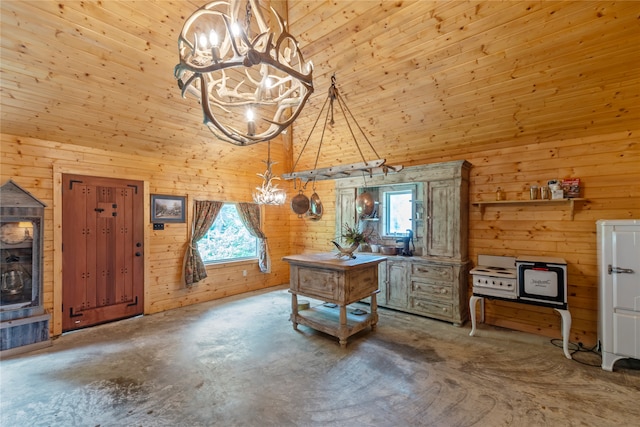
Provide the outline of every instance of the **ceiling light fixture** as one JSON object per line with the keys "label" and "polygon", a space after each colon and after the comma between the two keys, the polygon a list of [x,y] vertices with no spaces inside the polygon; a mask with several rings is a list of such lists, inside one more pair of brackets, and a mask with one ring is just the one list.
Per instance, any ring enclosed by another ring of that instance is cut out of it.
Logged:
{"label": "ceiling light fixture", "polygon": [[[283,18],[271,7],[272,17],[277,23],[280,33],[271,32],[256,0],[247,0],[244,16],[240,16],[240,2],[236,0],[212,2],[200,8],[186,20],[178,40],[180,62],[176,65],[174,73],[183,97],[190,93],[199,99],[204,115],[204,122],[217,138],[236,145],[248,145],[271,140],[285,130],[297,117],[313,91],[312,76],[313,65],[309,62],[305,62],[296,40],[289,32]],[[256,37],[251,38],[252,30],[258,30]]]}
{"label": "ceiling light fixture", "polygon": [[279,176],[274,176],[270,167],[278,162],[272,162],[270,156],[270,141],[268,141],[268,160],[263,162],[267,164],[267,169],[264,174],[256,174],[264,179],[261,187],[256,187],[256,192],[253,193],[253,199],[256,204],[269,205],[283,205],[286,199],[286,192],[273,183],[274,180],[280,180]]}

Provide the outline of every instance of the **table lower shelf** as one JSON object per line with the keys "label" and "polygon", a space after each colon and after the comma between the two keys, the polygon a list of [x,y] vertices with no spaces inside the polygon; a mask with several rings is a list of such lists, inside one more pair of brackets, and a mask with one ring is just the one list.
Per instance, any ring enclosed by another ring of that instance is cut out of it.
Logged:
{"label": "table lower shelf", "polygon": [[[304,325],[338,338],[341,346],[346,348],[347,338],[361,331],[370,326],[374,331],[378,320],[377,310],[372,306],[372,311],[364,314],[355,314],[351,312],[357,309],[362,310],[353,306],[342,306],[328,307],[322,304],[304,310],[292,311],[290,318],[293,324],[293,327],[296,331],[298,324]],[[294,293],[291,298],[297,298]]]}

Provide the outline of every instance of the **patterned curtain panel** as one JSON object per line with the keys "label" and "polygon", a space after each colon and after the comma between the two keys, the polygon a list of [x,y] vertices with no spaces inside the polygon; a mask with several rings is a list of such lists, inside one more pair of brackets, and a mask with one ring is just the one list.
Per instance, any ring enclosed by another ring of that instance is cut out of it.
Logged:
{"label": "patterned curtain panel", "polygon": [[183,265],[184,282],[187,287],[191,286],[207,277],[206,269],[204,263],[198,250],[197,242],[207,233],[215,220],[223,205],[223,202],[213,201],[195,201],[193,222],[191,232],[191,237],[186,250]]}
{"label": "patterned curtain panel", "polygon": [[259,266],[262,273],[271,273],[271,264],[268,250],[267,239],[260,227],[260,209],[259,205],[252,203],[237,203],[236,206],[240,217],[250,234],[259,239],[259,250],[258,250]]}

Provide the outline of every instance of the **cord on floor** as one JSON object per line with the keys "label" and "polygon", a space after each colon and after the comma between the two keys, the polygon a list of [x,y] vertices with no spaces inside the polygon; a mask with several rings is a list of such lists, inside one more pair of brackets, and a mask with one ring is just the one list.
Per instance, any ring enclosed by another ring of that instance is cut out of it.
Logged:
{"label": "cord on floor", "polygon": [[[601,363],[589,363],[581,360],[575,357],[577,353],[592,353],[596,355],[601,358],[601,353],[597,349],[597,344],[590,348],[586,348],[581,342],[577,343],[569,342],[569,351],[572,356],[572,360],[581,364],[588,366],[597,367],[601,367]],[[561,348],[563,347],[563,343],[562,339],[550,339],[551,343],[555,346]]]}

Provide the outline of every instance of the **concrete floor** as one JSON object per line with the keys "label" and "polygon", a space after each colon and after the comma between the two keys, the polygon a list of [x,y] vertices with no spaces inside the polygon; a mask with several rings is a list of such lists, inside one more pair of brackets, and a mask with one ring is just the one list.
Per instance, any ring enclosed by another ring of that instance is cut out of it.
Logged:
{"label": "concrete floor", "polygon": [[351,338],[346,349],[342,349],[334,338],[301,326],[297,333],[288,320],[291,296],[282,288],[225,299],[148,316],[129,319],[67,334],[54,341],[51,347],[0,361],[1,426],[450,426],[638,426],[640,418],[640,362],[631,360],[618,362],[613,373],[599,369],[600,358],[593,352],[578,352],[573,356],[585,364],[565,358],[561,348],[545,338],[481,325],[476,337],[469,337],[469,325],[459,328],[442,322],[382,309],[377,330],[366,330]]}

